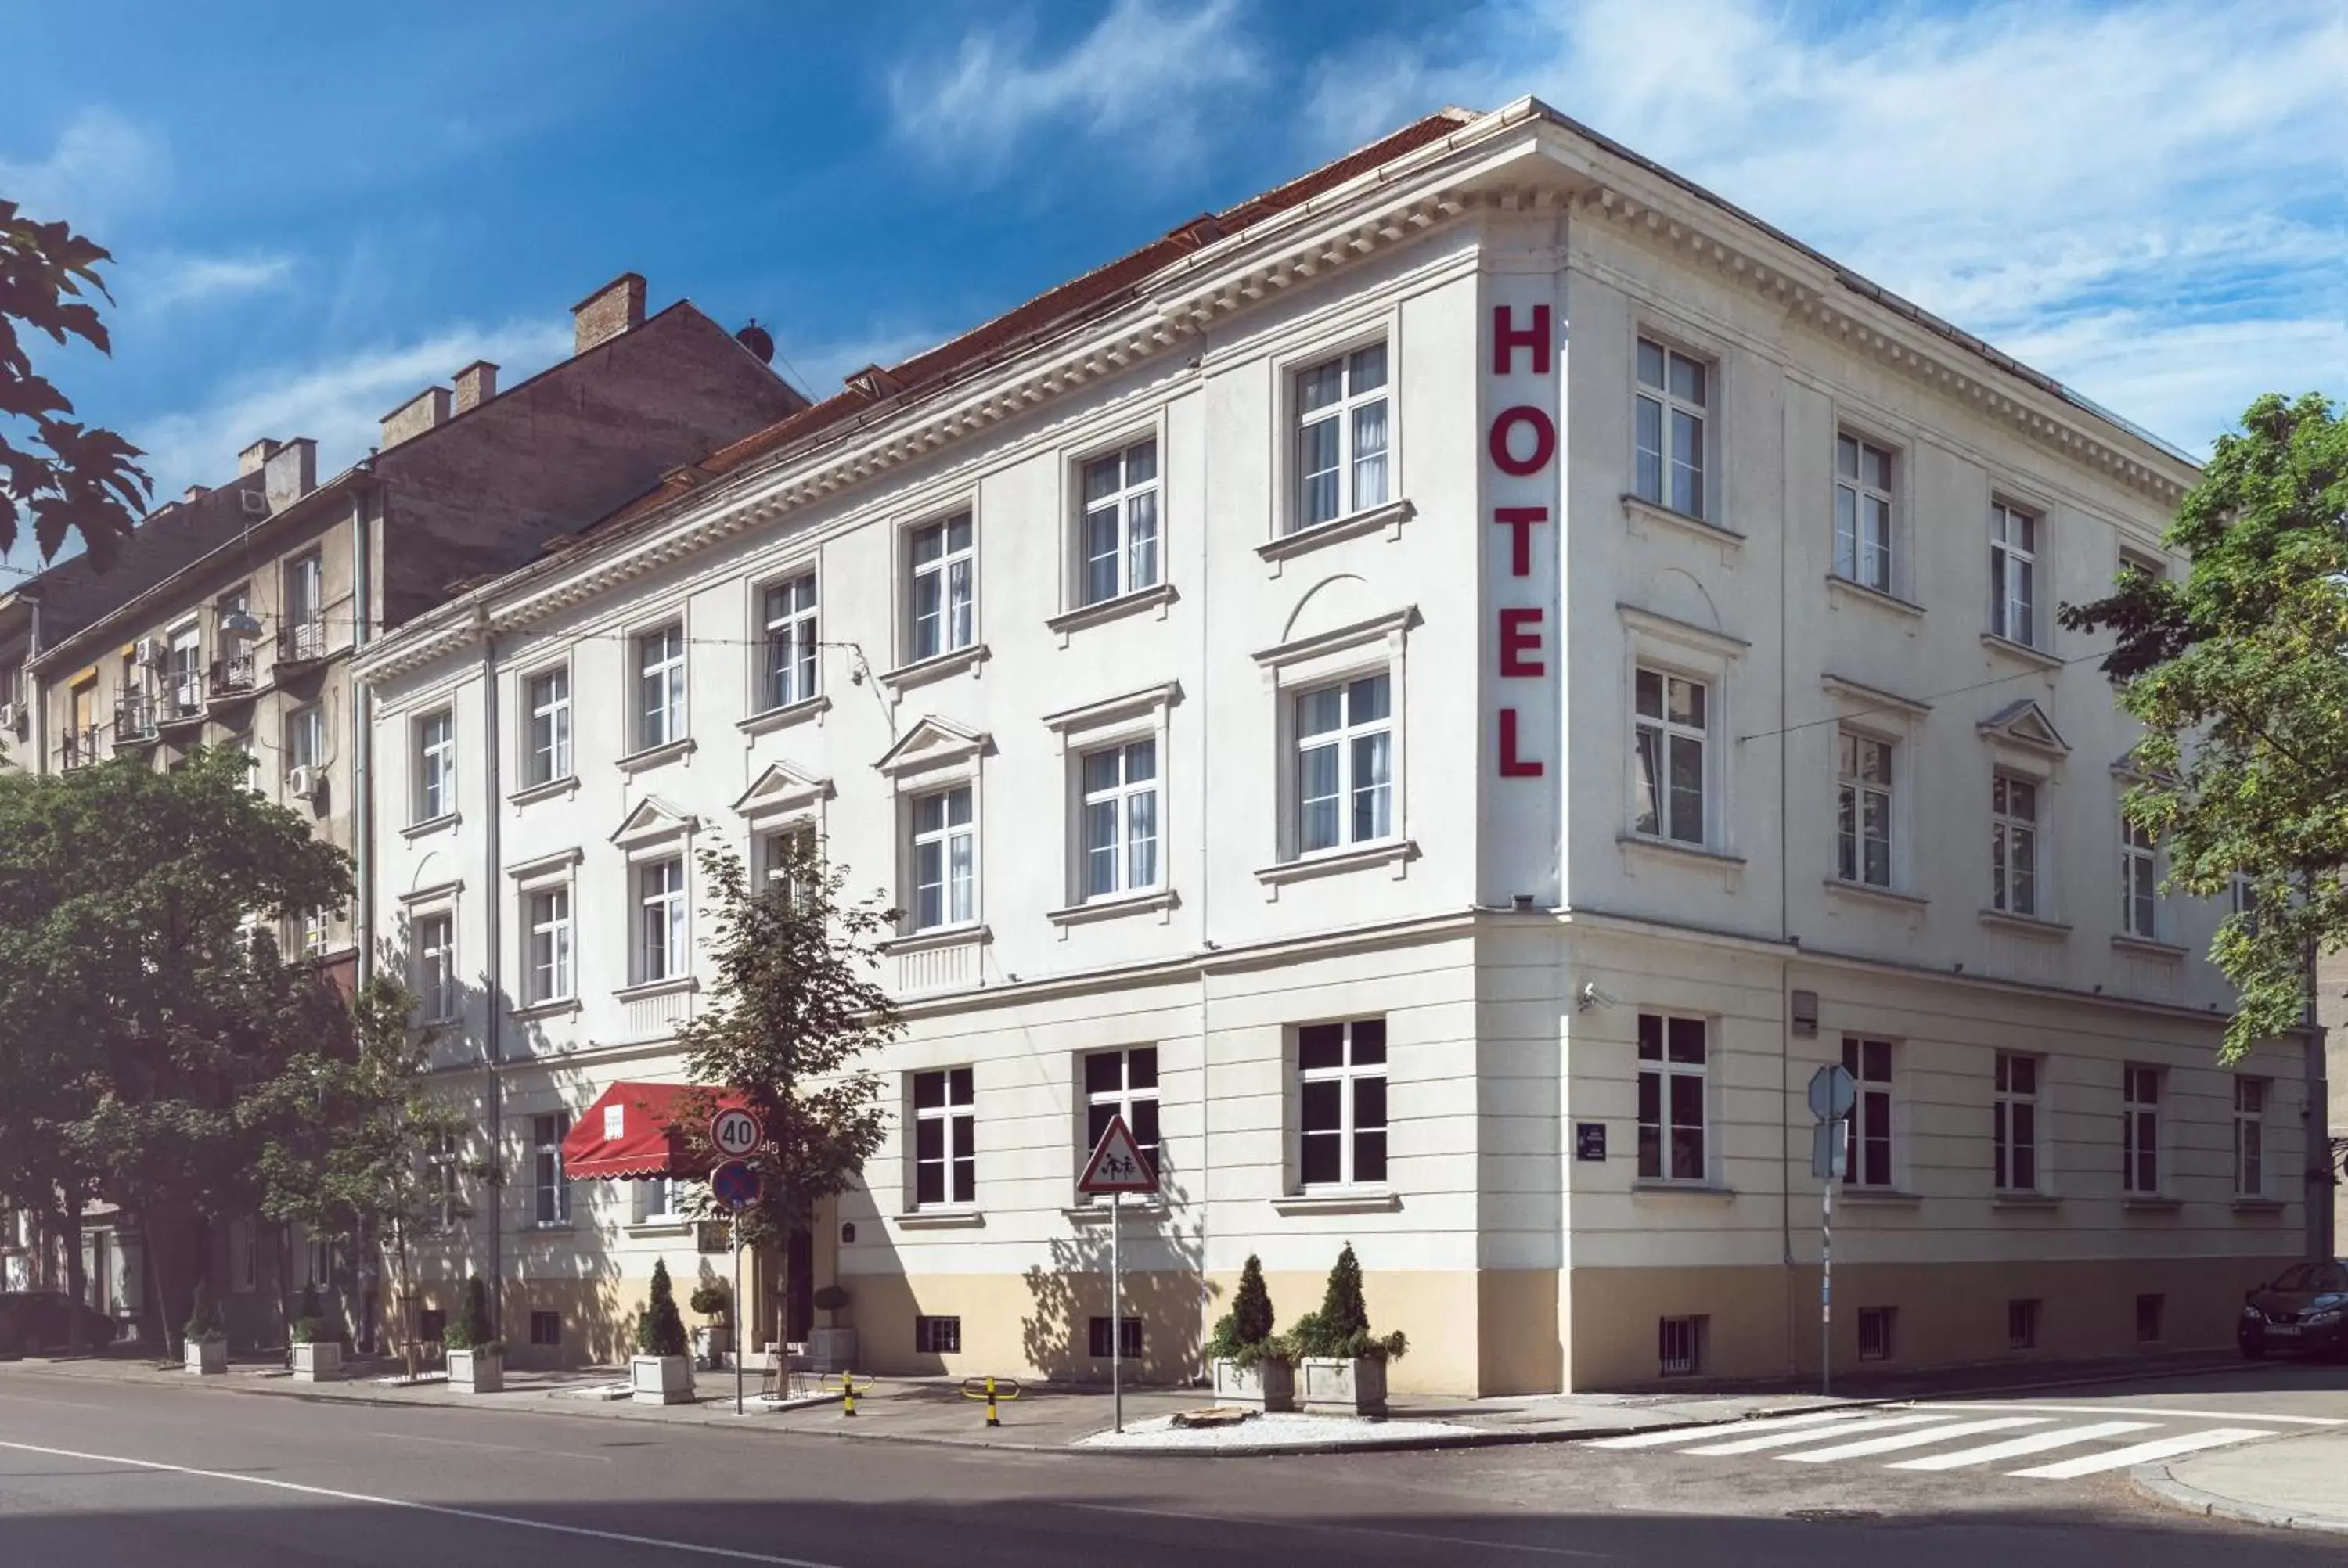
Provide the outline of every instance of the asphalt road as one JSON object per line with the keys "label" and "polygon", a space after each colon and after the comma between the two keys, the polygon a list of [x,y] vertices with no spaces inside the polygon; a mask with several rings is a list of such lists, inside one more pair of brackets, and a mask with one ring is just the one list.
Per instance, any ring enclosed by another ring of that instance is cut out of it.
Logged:
{"label": "asphalt road", "polygon": [[[1262,1460],[1013,1453],[626,1423],[588,1416],[356,1408],[216,1390],[16,1377],[0,1383],[0,1566],[301,1568],[303,1564],[661,1568],[725,1563],[851,1568],[894,1564],[1213,1564],[1637,1563],[1921,1568],[2202,1564],[2221,1551],[2232,1568],[2340,1562],[2339,1541],[2193,1521],[2157,1511],[2127,1491],[2124,1471],[2065,1479],[2023,1479],[1998,1466],[1941,1471],[1887,1468],[1906,1453],[1950,1452],[1948,1443],[1822,1463],[1582,1444]],[[2152,1432],[2247,1426],[2239,1417],[2348,1417],[2348,1380],[2337,1368],[2260,1368],[2239,1375],[2012,1399],[2085,1413],[1923,1406],[1928,1420],[2036,1422],[1997,1430],[1999,1441],[2078,1421],[2142,1420]],[[2124,1416],[2122,1408],[2187,1415]]]}

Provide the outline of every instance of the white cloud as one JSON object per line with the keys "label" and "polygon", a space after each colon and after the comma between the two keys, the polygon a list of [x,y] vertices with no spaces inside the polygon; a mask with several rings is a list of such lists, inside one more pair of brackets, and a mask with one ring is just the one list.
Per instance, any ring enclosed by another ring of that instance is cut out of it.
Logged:
{"label": "white cloud", "polygon": [[26,160],[0,156],[0,194],[15,202],[26,216],[46,221],[64,220],[103,245],[108,220],[155,195],[169,181],[170,156],[164,143],[110,109],[92,107],[76,114],[46,156]]}
{"label": "white cloud", "polygon": [[155,313],[179,305],[269,290],[288,280],[295,269],[294,259],[284,254],[234,257],[170,253],[127,265],[112,289],[127,312]]}
{"label": "white cloud", "polygon": [[978,28],[965,34],[954,54],[902,66],[891,77],[891,96],[900,134],[941,163],[976,164],[988,173],[1029,133],[1054,127],[1092,137],[1137,139],[1145,155],[1169,162],[1194,151],[1212,107],[1204,95],[1256,82],[1263,71],[1255,46],[1239,24],[1240,0],[1202,0],[1187,6],[1171,0],[1115,0],[1093,28],[1056,55],[1039,54],[1028,28]]}

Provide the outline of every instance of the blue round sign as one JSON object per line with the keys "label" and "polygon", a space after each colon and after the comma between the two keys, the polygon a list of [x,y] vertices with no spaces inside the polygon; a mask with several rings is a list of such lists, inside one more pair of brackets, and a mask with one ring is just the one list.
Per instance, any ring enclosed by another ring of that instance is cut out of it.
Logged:
{"label": "blue round sign", "polygon": [[709,1179],[712,1194],[720,1203],[738,1210],[756,1201],[759,1193],[760,1184],[758,1174],[753,1167],[742,1161],[730,1161],[716,1166]]}

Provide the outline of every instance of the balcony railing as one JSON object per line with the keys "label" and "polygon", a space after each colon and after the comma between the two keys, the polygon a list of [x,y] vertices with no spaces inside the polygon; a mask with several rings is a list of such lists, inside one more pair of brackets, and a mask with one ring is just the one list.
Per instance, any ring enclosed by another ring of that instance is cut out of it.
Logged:
{"label": "balcony railing", "polygon": [[165,701],[165,710],[160,721],[167,723],[201,718],[207,706],[206,683],[191,670],[178,676]]}
{"label": "balcony railing", "polygon": [[142,743],[155,738],[159,716],[157,701],[152,695],[141,692],[126,696],[118,700],[115,712],[114,727],[115,743],[118,745]]}
{"label": "balcony railing", "polygon": [[98,726],[92,725],[78,730],[69,729],[65,732],[60,748],[61,766],[67,770],[89,765],[100,760],[99,737],[101,732]]}
{"label": "balcony railing", "polygon": [[209,673],[210,694],[216,701],[252,692],[255,684],[255,661],[252,653],[248,651],[212,661]]}
{"label": "balcony railing", "polygon": [[323,617],[312,617],[289,623],[280,636],[280,658],[284,661],[302,661],[323,658],[326,651],[326,628]]}

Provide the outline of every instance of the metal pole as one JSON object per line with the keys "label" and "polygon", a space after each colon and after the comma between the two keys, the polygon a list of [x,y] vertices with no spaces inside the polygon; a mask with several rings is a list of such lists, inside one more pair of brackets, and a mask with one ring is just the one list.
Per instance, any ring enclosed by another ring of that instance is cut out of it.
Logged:
{"label": "metal pole", "polygon": [[1121,1367],[1121,1271],[1120,1245],[1122,1192],[1112,1194],[1112,1253],[1111,1256],[1112,1309],[1110,1316],[1112,1349],[1113,1430],[1122,1433]]}
{"label": "metal pole", "polygon": [[1821,1357],[1821,1395],[1830,1394],[1831,1372],[1831,1214],[1835,1178],[1830,1173],[1822,1187]]}
{"label": "metal pole", "polygon": [[[734,1284],[731,1310],[729,1314],[730,1327],[738,1327],[742,1317],[741,1304],[742,1210],[738,1205],[735,1208],[733,1219],[734,1265]],[[744,1414],[744,1359],[742,1348],[738,1344],[733,1348],[736,1364],[736,1406],[737,1416]]]}

